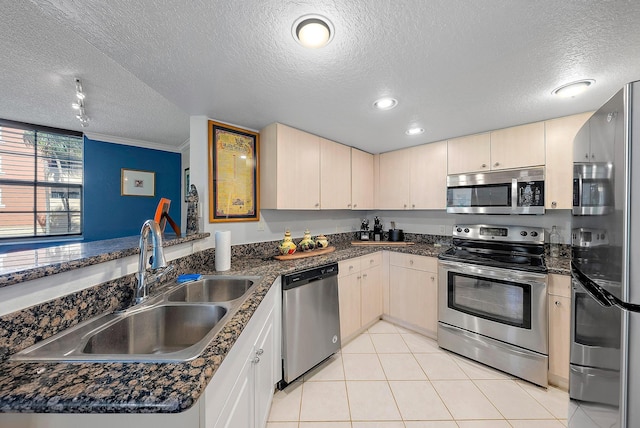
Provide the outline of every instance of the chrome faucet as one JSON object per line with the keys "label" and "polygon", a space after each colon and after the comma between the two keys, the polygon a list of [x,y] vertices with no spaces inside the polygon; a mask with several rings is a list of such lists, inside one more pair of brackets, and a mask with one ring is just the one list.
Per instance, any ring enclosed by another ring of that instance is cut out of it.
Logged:
{"label": "chrome faucet", "polygon": [[[173,266],[168,266],[164,256],[161,232],[159,225],[153,220],[150,219],[145,221],[141,229],[139,245],[140,249],[139,262],[137,277],[137,283],[134,294],[133,305],[141,303],[148,297],[151,285],[156,282],[167,273],[173,270]],[[148,259],[153,274],[147,279],[147,251],[149,235],[151,235],[152,256]]]}

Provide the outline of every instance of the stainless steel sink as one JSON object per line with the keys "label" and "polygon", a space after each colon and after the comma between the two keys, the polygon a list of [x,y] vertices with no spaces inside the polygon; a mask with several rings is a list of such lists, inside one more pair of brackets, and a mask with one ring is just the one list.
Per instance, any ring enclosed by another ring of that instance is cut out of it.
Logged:
{"label": "stainless steel sink", "polygon": [[254,280],[246,278],[237,278],[227,277],[219,278],[213,277],[186,284],[172,292],[168,294],[167,300],[174,302],[227,302],[243,297],[255,283]]}
{"label": "stainless steel sink", "polygon": [[151,361],[160,362],[187,361],[200,355],[214,337],[224,326],[226,322],[238,309],[259,281],[259,277],[206,276],[200,280],[170,287],[162,294],[141,305],[135,306],[125,311],[107,314],[94,318],[40,342],[10,357],[11,360],[32,361],[102,361],[106,362],[125,361]]}
{"label": "stainless steel sink", "polygon": [[199,342],[217,325],[227,312],[227,308],[216,305],[182,306],[162,305],[149,308],[143,311],[133,313],[114,322],[91,336],[82,350],[86,354],[161,354],[178,352]]}

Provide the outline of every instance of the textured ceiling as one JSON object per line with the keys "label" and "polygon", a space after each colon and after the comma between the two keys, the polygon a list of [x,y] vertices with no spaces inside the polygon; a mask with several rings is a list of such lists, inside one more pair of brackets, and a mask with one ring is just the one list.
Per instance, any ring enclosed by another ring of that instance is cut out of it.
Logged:
{"label": "textured ceiling", "polygon": [[[71,108],[74,75],[82,78],[87,94],[87,112],[92,121],[86,131],[177,147],[189,138],[189,115],[202,115],[256,130],[277,121],[375,153],[468,134],[596,109],[628,81],[640,80],[640,1],[539,0],[396,0],[304,1],[258,0],[227,1],[215,0],[33,0],[29,1],[1,0],[0,35],[3,39],[0,117],[80,130]],[[336,29],[334,40],[322,50],[309,50],[298,45],[291,36],[291,25],[301,14],[319,13],[331,19]],[[557,86],[583,77],[597,80],[591,91],[573,99],[559,99],[550,93]],[[387,94],[400,100],[397,108],[383,113],[372,109],[374,99]],[[410,137],[403,133],[412,124],[426,128],[425,135]]]}

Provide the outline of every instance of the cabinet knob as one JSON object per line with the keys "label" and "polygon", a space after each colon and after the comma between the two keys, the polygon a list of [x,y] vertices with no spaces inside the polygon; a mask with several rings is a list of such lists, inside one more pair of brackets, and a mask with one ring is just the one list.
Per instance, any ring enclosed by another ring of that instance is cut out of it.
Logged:
{"label": "cabinet knob", "polygon": [[412,264],[413,266],[414,262],[411,258],[409,262],[411,266]]}
{"label": "cabinet knob", "polygon": [[588,153],[586,154],[585,155],[585,159],[588,159],[589,157]]}
{"label": "cabinet knob", "polygon": [[432,281],[435,281],[435,276],[432,276],[430,277]]}
{"label": "cabinet knob", "polygon": [[254,364],[258,364],[260,362],[260,358],[258,357],[256,357],[252,359],[252,363]]}
{"label": "cabinet knob", "polygon": [[595,159],[595,154],[592,154],[591,157],[593,159]]}
{"label": "cabinet knob", "polygon": [[264,349],[261,348],[256,351],[256,355],[259,356],[263,354],[264,353]]}
{"label": "cabinet knob", "polygon": [[320,205],[321,204],[317,203],[316,202],[315,207],[319,207]]}
{"label": "cabinet knob", "polygon": [[349,266],[349,270],[351,270],[355,268],[353,267],[355,266],[351,265]]}
{"label": "cabinet knob", "polygon": [[350,208],[353,206],[350,204],[348,204],[347,207]]}
{"label": "cabinet knob", "polygon": [[362,277],[363,276],[357,276],[357,278],[359,281]]}
{"label": "cabinet knob", "polygon": [[407,204],[404,204],[404,208],[407,208]]}
{"label": "cabinet knob", "polygon": [[376,261],[374,259],[370,259],[370,264],[374,263]]}
{"label": "cabinet knob", "polygon": [[497,162],[493,165],[496,167],[500,165],[500,164],[501,163]]}
{"label": "cabinet knob", "polygon": [[480,166],[483,168],[486,168],[487,165],[484,163]]}
{"label": "cabinet knob", "polygon": [[353,207],[356,208],[357,206],[357,204],[354,204]]}
{"label": "cabinet knob", "polygon": [[553,207],[551,208],[555,208],[557,207],[557,203],[556,201],[552,201],[551,206]]}
{"label": "cabinet knob", "polygon": [[367,274],[366,273],[362,275],[363,278],[367,278]]}
{"label": "cabinet knob", "polygon": [[415,204],[412,204],[412,208],[415,208]]}
{"label": "cabinet knob", "polygon": [[561,306],[561,302],[559,301],[555,301],[554,303],[556,307],[560,307]]}

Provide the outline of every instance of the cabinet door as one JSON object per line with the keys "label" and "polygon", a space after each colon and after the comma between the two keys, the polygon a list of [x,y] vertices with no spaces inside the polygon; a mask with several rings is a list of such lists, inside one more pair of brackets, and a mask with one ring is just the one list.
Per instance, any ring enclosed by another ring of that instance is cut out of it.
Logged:
{"label": "cabinet door", "polygon": [[405,209],[409,208],[409,162],[407,150],[399,150],[385,153],[380,155],[379,178],[379,208],[384,209]]}
{"label": "cabinet door", "polygon": [[276,348],[275,335],[274,323],[275,311],[272,311],[256,343],[253,362],[254,366],[255,392],[255,415],[256,427],[265,427],[271,405],[274,390],[274,386],[277,380],[277,375],[274,371],[275,365],[274,360],[276,356]]}
{"label": "cabinet door", "polygon": [[545,164],[545,138],[544,121],[530,124],[507,128],[491,132],[491,170],[497,170],[533,166]]}
{"label": "cabinet door", "polygon": [[340,324],[341,337],[343,341],[347,340],[356,332],[361,328],[361,297],[360,272],[338,278],[339,302]]}
{"label": "cabinet door", "polygon": [[390,266],[390,314],[391,316],[424,329],[431,329],[430,320],[429,307],[433,305],[437,305],[437,300],[431,303],[427,286],[429,278],[432,274],[427,272],[395,266]]}
{"label": "cabinet door", "polygon": [[446,209],[447,141],[442,141],[414,147],[409,149],[410,177],[410,200],[412,209]]}
{"label": "cabinet door", "polygon": [[351,209],[351,148],[346,146],[320,137],[320,205],[321,209]]}
{"label": "cabinet door", "polygon": [[547,121],[545,123],[546,142],[545,147],[546,153],[545,176],[545,209],[572,209],[573,151],[574,140],[579,130],[590,117],[591,113],[585,113]]}
{"label": "cabinet door", "polygon": [[568,382],[569,374],[570,325],[571,299],[566,297],[549,295],[549,373],[562,379]]}
{"label": "cabinet door", "polygon": [[374,155],[365,152],[351,147],[351,197],[352,209],[374,209]]}
{"label": "cabinet door", "polygon": [[482,133],[448,140],[447,143],[447,174],[458,174],[472,172],[486,171],[490,170],[491,152],[491,142],[489,133]]}
{"label": "cabinet door", "polygon": [[425,322],[424,328],[435,335],[437,334],[438,312],[438,280],[437,273],[433,272],[426,272],[425,294],[424,307],[427,316]]}
{"label": "cabinet door", "polygon": [[379,265],[368,269],[362,270],[361,275],[361,325],[366,325],[382,316],[382,291],[381,270],[381,266]]}
{"label": "cabinet door", "polygon": [[254,409],[253,359],[253,355],[246,361],[239,376],[232,389],[228,393],[229,399],[223,408],[213,428],[229,428],[246,427],[251,428],[255,426]]}
{"label": "cabinet door", "polygon": [[277,133],[277,209],[320,209],[320,158],[319,137],[278,123]]}

